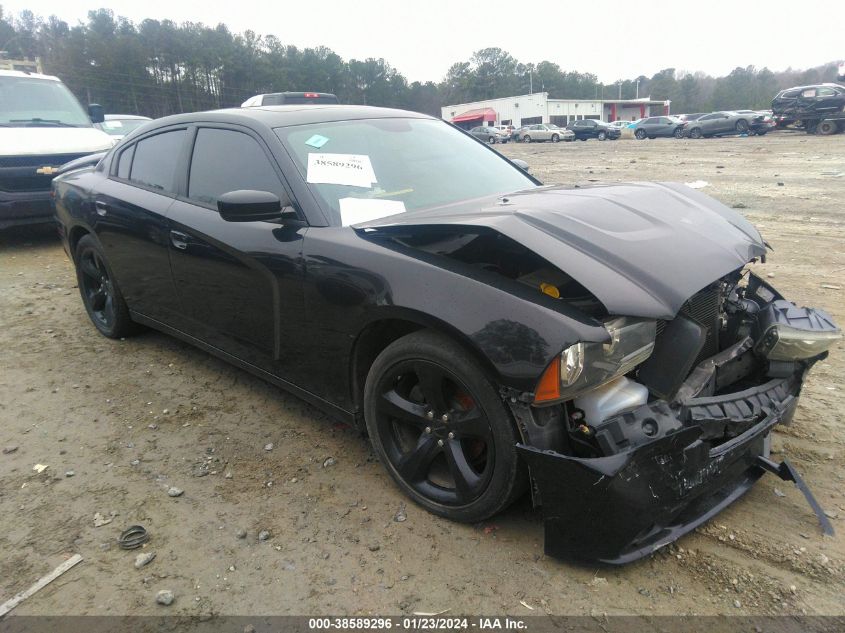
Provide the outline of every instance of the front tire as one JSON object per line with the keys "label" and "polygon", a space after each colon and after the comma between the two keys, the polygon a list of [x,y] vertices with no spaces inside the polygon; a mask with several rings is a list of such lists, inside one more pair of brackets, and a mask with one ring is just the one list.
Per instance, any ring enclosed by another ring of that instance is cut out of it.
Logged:
{"label": "front tire", "polygon": [[635,132],[635,138],[639,140],[645,140],[647,136],[646,130],[642,129],[637,129]]}
{"label": "front tire", "polygon": [[556,144],[559,140],[559,136],[557,134],[553,134],[551,137],[551,141]]}
{"label": "front tire", "polygon": [[748,132],[749,128],[748,121],[741,119],[736,122],[735,127],[736,132],[740,134]]}
{"label": "front tire", "polygon": [[402,491],[426,510],[452,520],[471,523],[484,520],[507,508],[523,491],[528,478],[515,446],[519,439],[510,415],[493,385],[475,359],[465,350],[446,337],[430,331],[420,331],[401,338],[390,345],[376,358],[365,381],[364,404],[366,425],[375,452]]}
{"label": "front tire", "polygon": [[683,129],[681,128],[677,128],[674,132],[673,134],[674,138],[679,139],[683,138]]}
{"label": "front tire", "polygon": [[606,132],[602,131],[600,131],[597,136],[597,139],[600,141],[605,141],[607,138],[607,136]]}
{"label": "front tire", "polygon": [[84,306],[92,322],[101,334],[110,338],[122,338],[131,334],[138,328],[129,315],[129,311],[100,245],[92,235],[85,235],[79,241],[74,252],[74,260],[76,267],[77,282]]}
{"label": "front tire", "polygon": [[492,145],[496,143],[496,138],[495,136],[491,136],[489,137],[488,138],[488,143]]}
{"label": "front tire", "polygon": [[525,135],[522,140],[523,142],[527,143],[531,143],[532,141],[530,135]]}

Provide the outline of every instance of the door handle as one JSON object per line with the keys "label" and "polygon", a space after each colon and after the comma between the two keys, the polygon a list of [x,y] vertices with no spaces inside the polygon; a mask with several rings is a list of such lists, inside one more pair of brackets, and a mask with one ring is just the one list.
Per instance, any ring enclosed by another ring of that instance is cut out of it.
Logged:
{"label": "door handle", "polygon": [[98,215],[102,216],[106,216],[108,212],[109,208],[108,204],[102,201],[98,200],[95,203],[95,208]]}
{"label": "door handle", "polygon": [[173,246],[181,250],[186,250],[188,244],[189,238],[186,234],[176,231],[170,231],[170,239]]}

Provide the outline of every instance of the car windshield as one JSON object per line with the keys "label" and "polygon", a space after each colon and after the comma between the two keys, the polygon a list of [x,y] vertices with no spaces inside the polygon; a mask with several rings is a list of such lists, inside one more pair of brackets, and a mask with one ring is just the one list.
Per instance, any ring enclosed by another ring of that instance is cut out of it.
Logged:
{"label": "car windshield", "polygon": [[101,129],[110,135],[115,136],[125,136],[148,121],[144,119],[111,119],[105,121],[100,124]]}
{"label": "car windshield", "polygon": [[58,81],[24,76],[0,76],[0,126],[54,126],[91,127],[92,125],[85,111],[65,85]]}
{"label": "car windshield", "polygon": [[348,225],[401,212],[429,208],[534,187],[535,183],[523,171],[507,162],[491,149],[440,121],[424,119],[385,118],[334,122],[277,128],[275,132],[293,158],[303,178],[329,214],[333,225]]}

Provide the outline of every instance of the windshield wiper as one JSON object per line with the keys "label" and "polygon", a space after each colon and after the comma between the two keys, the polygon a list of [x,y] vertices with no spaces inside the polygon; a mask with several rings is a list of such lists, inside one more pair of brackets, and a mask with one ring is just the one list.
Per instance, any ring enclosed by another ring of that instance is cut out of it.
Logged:
{"label": "windshield wiper", "polygon": [[78,127],[78,126],[60,121],[61,120],[52,120],[35,117],[30,119],[10,120],[10,123],[22,123],[29,124],[33,126],[45,126],[49,127],[53,126],[60,127]]}

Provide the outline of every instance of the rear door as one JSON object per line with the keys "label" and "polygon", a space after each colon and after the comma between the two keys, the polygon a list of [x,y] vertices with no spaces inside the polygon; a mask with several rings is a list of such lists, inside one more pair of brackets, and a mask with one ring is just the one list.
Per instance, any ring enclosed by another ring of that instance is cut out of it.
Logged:
{"label": "rear door", "polygon": [[[180,329],[208,344],[262,369],[281,376],[287,373],[280,366],[292,356],[285,353],[289,342],[297,341],[302,318],[301,269],[302,240],[306,230],[305,222],[289,221],[226,222],[217,212],[217,200],[223,193],[241,189],[268,191],[282,197],[288,197],[278,166],[263,139],[249,129],[233,126],[208,124],[192,129],[190,160],[185,161],[182,184],[170,212],[170,258],[180,310]],[[282,337],[283,328],[288,338]]]}
{"label": "rear door", "polygon": [[112,162],[109,178],[104,180],[94,198],[96,214],[95,232],[102,245],[115,277],[130,309],[161,322],[171,324],[176,316],[177,301],[170,271],[167,215],[176,195],[175,181],[177,164],[187,150],[187,129],[182,127],[157,130],[128,145],[117,154]]}

